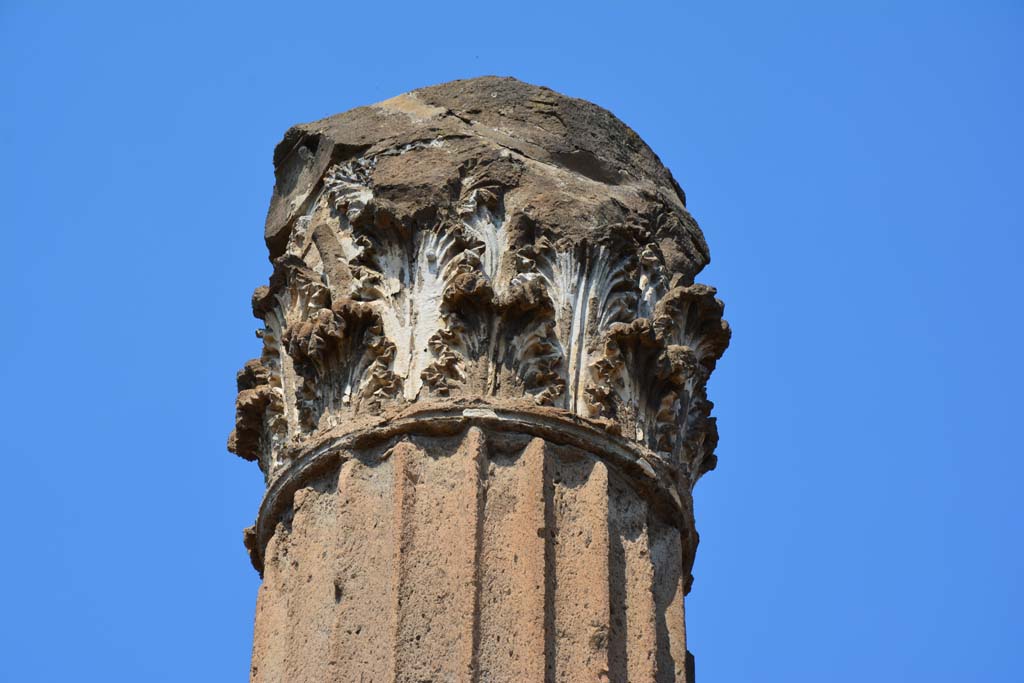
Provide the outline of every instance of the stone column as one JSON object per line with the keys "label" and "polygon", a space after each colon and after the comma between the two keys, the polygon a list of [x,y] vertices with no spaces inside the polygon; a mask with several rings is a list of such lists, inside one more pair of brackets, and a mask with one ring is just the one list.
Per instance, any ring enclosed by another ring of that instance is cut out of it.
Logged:
{"label": "stone column", "polygon": [[264,350],[238,374],[237,422],[228,447],[263,470],[268,489],[246,543],[263,580],[258,599],[251,679],[259,682],[687,681],[684,606],[696,544],[691,491],[698,477],[714,467],[717,433],[704,385],[730,338],[714,289],[693,281],[710,256],[678,183],[634,131],[596,105],[510,79],[482,78],[430,87],[289,130],[274,152],[276,183],[265,229],[274,275],[252,297]]}

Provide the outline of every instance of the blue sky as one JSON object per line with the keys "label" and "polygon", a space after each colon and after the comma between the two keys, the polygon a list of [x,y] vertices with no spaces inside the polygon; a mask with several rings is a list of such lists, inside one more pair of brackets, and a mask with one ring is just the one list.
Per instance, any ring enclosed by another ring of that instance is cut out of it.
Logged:
{"label": "blue sky", "polygon": [[0,555],[0,679],[7,681],[245,681],[258,577],[248,564],[240,536],[255,514],[263,486],[258,470],[223,449],[233,419],[234,371],[259,350],[248,295],[269,276],[261,229],[273,181],[271,151],[287,127],[436,82],[485,74],[511,75],[604,105],[633,127],[673,170],[707,236],[714,262],[699,279],[719,287],[735,337],[710,386],[721,430],[720,465],[695,490],[701,541],[688,609],[689,638],[701,682],[1019,681],[1024,627],[1021,407],[1022,127],[1023,6],[1015,2],[333,3],[65,3],[6,1],[0,4],[0,177],[7,326],[0,342],[4,541]]}

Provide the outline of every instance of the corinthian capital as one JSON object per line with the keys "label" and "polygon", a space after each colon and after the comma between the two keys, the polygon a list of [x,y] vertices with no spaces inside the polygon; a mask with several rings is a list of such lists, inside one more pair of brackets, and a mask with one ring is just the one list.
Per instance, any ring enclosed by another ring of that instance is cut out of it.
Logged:
{"label": "corinthian capital", "polygon": [[330,436],[380,424],[429,408],[502,406],[581,420],[641,445],[676,467],[688,485],[713,465],[717,435],[704,385],[730,338],[714,288],[693,281],[710,257],[700,229],[686,208],[684,194],[667,169],[634,132],[602,108],[510,79],[484,78],[430,87],[289,130],[274,154],[276,183],[265,230],[274,270],[270,283],[253,294],[253,311],[262,322],[263,354],[240,371],[236,426],[228,447],[244,458],[258,461],[269,480],[288,467],[297,453]]}

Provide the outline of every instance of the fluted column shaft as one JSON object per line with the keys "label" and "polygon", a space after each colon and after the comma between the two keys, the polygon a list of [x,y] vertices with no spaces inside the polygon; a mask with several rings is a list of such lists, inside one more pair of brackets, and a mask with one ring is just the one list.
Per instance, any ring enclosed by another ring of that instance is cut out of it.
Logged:
{"label": "fluted column shaft", "polygon": [[585,449],[510,428],[495,429],[469,421],[460,433],[437,437],[422,429],[382,437],[380,443],[360,448],[342,446],[319,455],[324,462],[291,494],[292,504],[280,515],[262,557],[264,583],[259,598],[252,678],[256,681],[326,680],[381,681],[682,681],[686,650],[683,616],[683,543],[671,499],[651,505],[656,487],[640,494],[627,461],[617,463]]}

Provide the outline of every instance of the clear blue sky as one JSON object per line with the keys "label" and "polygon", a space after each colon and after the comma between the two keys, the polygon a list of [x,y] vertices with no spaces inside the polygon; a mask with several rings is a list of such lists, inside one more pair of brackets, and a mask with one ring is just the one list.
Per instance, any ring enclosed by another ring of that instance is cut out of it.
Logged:
{"label": "clear blue sky", "polygon": [[733,342],[710,385],[722,434],[719,468],[698,483],[696,501],[701,543],[688,610],[690,641],[702,683],[893,681],[1021,681],[1024,638],[1024,449],[1021,445],[1022,238],[1024,7],[1017,2],[383,3],[69,3],[4,1],[0,7],[0,201],[5,254],[6,327],[0,342],[4,540],[0,554],[0,679],[7,681],[245,681],[258,577],[248,564],[240,536],[255,514],[263,487],[259,472],[223,448],[233,420],[234,370],[259,351],[248,296],[269,274],[261,229],[272,185],[271,151],[287,127],[436,82],[484,74],[511,75],[604,105],[636,129],[673,170],[707,236],[714,260],[701,279],[718,287],[734,329]]}

